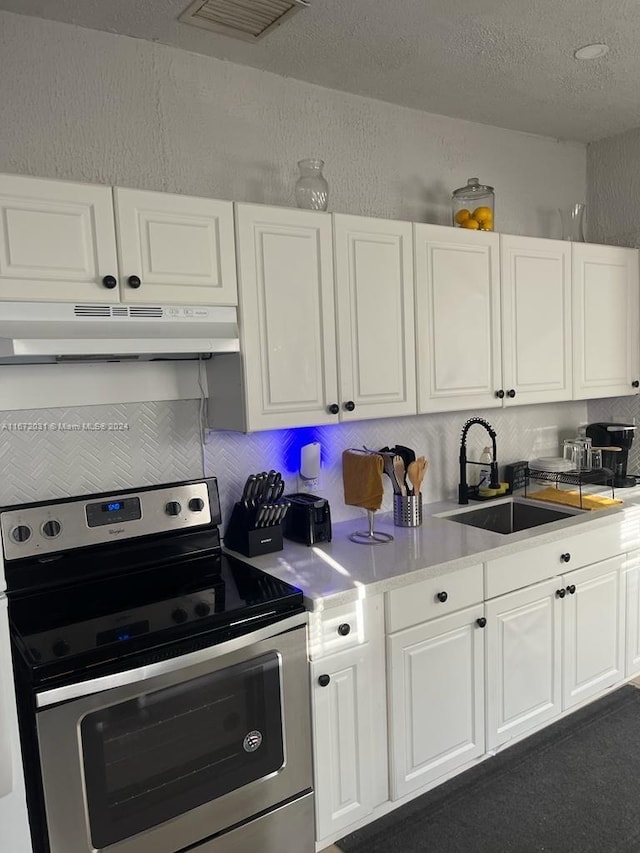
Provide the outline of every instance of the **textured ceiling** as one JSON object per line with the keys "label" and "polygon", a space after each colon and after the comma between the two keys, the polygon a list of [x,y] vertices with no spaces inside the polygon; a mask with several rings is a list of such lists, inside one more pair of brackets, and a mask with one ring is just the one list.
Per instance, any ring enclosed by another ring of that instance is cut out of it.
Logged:
{"label": "textured ceiling", "polygon": [[[298,13],[257,44],[249,44],[180,23],[176,18],[190,4],[187,0],[0,0],[0,9],[132,36],[267,70],[290,77],[431,112],[564,139],[590,141],[640,126],[640,4],[635,0],[484,0],[474,3],[464,0],[310,0],[311,7]],[[574,48],[602,40],[611,46],[608,56],[588,63],[573,60]]]}

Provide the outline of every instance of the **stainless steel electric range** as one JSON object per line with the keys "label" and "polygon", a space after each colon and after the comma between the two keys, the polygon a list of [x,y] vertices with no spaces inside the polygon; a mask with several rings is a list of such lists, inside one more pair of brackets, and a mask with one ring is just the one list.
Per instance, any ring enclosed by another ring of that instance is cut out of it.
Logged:
{"label": "stainless steel electric range", "polygon": [[218,526],[221,521],[216,479],[209,479],[0,509],[0,531],[7,584],[19,716],[34,853],[246,853],[305,853],[314,849],[309,690],[305,615],[301,591],[222,553]]}

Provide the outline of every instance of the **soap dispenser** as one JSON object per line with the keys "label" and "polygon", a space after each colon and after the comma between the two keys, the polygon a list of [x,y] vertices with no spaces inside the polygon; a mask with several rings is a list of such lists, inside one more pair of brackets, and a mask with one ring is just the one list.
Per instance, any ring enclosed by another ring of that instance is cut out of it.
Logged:
{"label": "soap dispenser", "polygon": [[478,488],[481,489],[486,489],[490,487],[491,477],[491,464],[493,460],[491,447],[485,446],[479,460],[480,464]]}

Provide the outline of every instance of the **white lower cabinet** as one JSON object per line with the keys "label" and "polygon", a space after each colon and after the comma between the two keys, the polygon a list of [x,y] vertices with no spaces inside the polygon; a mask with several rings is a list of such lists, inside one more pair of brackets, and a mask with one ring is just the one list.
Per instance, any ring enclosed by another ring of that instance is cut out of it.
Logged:
{"label": "white lower cabinet", "polygon": [[[353,614],[341,613],[336,622],[331,609],[318,618],[311,617],[311,664],[316,820],[316,840],[336,839],[350,826],[370,814],[375,807],[388,800],[387,729],[382,599],[376,596],[359,604]],[[334,649],[343,641],[345,650],[323,655],[324,650],[332,646],[326,640],[332,634],[338,639]]]}
{"label": "white lower cabinet", "polygon": [[564,711],[595,696],[623,679],[624,673],[624,595],[621,586],[621,572],[626,558],[621,555],[572,572],[562,576],[567,595],[563,601],[563,707]]}
{"label": "white lower cabinet", "polygon": [[372,729],[372,708],[368,697],[372,674],[370,648],[365,644],[312,665],[312,673],[314,718],[313,722],[316,747],[315,757],[317,834],[319,839],[348,826],[371,812],[373,807],[372,778],[373,774],[371,733]]}
{"label": "white lower cabinet", "polygon": [[624,678],[624,592],[621,585],[621,572],[626,560],[623,554],[501,596],[487,602],[487,747],[494,749],[514,738],[542,727],[561,713],[596,696]]}
{"label": "white lower cabinet", "polygon": [[624,575],[625,584],[626,606],[625,631],[626,637],[625,650],[626,648],[625,675],[627,679],[640,674],[640,551],[634,551],[627,556]]}
{"label": "white lower cabinet", "polygon": [[432,782],[484,753],[484,657],[483,604],[478,605],[392,634],[387,638],[391,799],[397,799]]}
{"label": "white lower cabinet", "polygon": [[486,603],[487,633],[487,748],[493,749],[527,731],[543,725],[561,712],[561,648],[560,611],[561,599],[556,597],[557,579],[552,579],[499,597]]}

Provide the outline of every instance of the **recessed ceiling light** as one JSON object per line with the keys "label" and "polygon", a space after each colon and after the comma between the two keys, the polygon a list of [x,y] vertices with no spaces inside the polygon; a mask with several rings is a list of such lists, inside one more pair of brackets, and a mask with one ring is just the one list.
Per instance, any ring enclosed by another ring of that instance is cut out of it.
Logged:
{"label": "recessed ceiling light", "polygon": [[600,58],[609,52],[609,45],[602,43],[595,43],[593,44],[589,44],[579,48],[574,51],[574,57],[579,60],[588,60]]}

